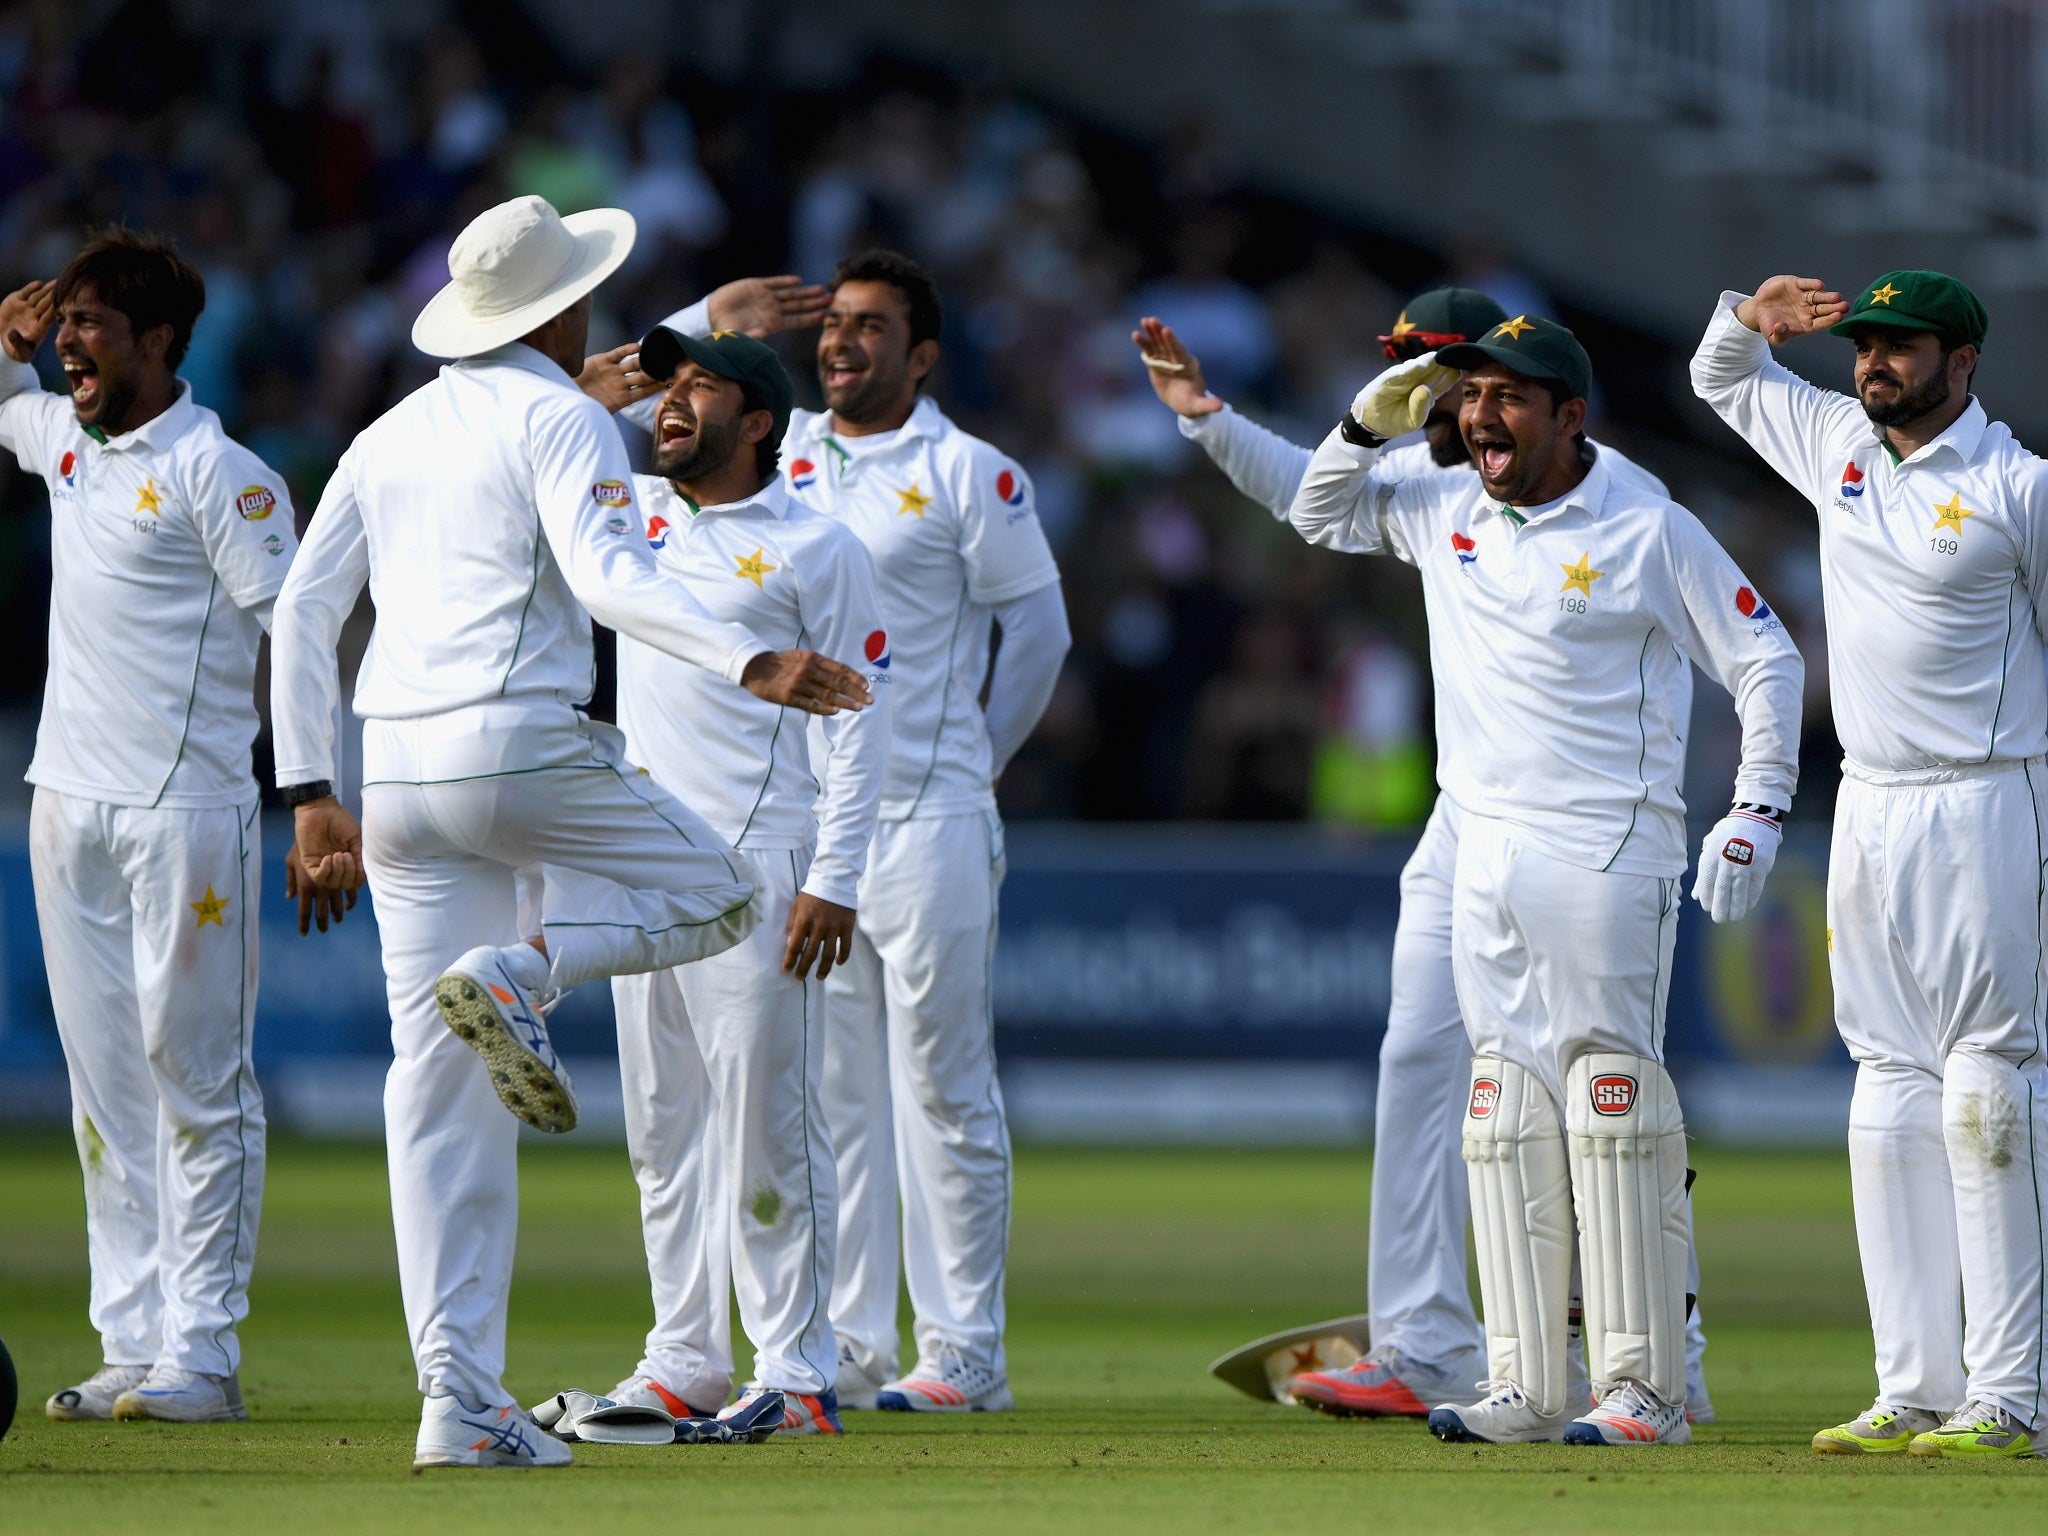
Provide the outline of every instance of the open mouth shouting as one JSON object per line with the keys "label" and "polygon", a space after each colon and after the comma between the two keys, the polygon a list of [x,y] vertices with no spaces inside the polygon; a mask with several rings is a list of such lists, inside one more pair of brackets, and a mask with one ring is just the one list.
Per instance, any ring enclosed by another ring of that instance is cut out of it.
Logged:
{"label": "open mouth shouting", "polygon": [[95,414],[102,399],[99,370],[91,358],[82,354],[65,354],[60,358],[75,411],[82,420]]}
{"label": "open mouth shouting", "polygon": [[856,354],[837,354],[821,361],[820,368],[821,383],[828,392],[841,392],[854,388],[868,369],[867,361]]}
{"label": "open mouth shouting", "polygon": [[1489,488],[1508,485],[1516,454],[1514,440],[1506,435],[1491,431],[1475,431],[1468,436],[1468,445],[1483,481]]}
{"label": "open mouth shouting", "polygon": [[698,424],[693,414],[669,406],[659,413],[656,424],[656,445],[658,450],[664,452],[687,450],[695,441],[698,431]]}

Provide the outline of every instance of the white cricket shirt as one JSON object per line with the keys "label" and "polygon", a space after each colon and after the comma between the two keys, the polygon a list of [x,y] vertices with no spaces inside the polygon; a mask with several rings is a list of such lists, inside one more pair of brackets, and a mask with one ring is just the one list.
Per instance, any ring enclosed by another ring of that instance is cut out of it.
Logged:
{"label": "white cricket shirt", "polygon": [[293,512],[282,477],[225,434],[215,413],[194,403],[185,381],[172,407],[134,431],[102,440],[80,427],[68,398],[44,391],[33,369],[0,357],[0,442],[47,483],[51,506],[52,588],[48,670],[30,782],[69,794],[114,805],[195,808],[247,805],[256,795],[249,752],[258,728],[253,687],[259,640],[297,547]]}
{"label": "white cricket shirt", "polygon": [[582,393],[556,363],[518,342],[487,353],[451,364],[361,432],[337,465],[279,601],[273,647],[273,714],[280,785],[336,778],[332,721],[338,688],[334,645],[366,579],[378,613],[355,693],[354,708],[365,719],[419,718],[502,697],[584,704],[594,681],[591,618],[736,683],[748,660],[770,648],[743,627],[711,618],[684,584],[658,570],[621,438],[606,409]]}
{"label": "white cricket shirt", "polygon": [[1541,507],[1506,509],[1486,496],[1478,475],[1460,470],[1399,477],[1334,431],[1315,452],[1289,519],[1309,542],[1354,552],[1393,554],[1421,570],[1428,620],[1442,789],[1463,812],[1507,821],[1532,843],[1569,864],[1634,874],[1674,876],[1688,863],[1681,793],[1691,660],[1731,691],[1742,726],[1743,749],[1734,798],[1789,807],[1794,787],[1803,666],[1782,625],[1733,561],[1689,511],[1614,472],[1602,452],[1570,494]]}
{"label": "white cricket shirt", "polygon": [[905,425],[884,438],[841,438],[832,434],[830,413],[794,412],[782,455],[786,481],[805,502],[847,526],[867,548],[875,566],[890,649],[875,664],[891,696],[892,743],[880,810],[883,820],[944,816],[994,808],[989,741],[979,697],[989,669],[992,608],[1058,582],[1058,571],[1036,514],[1031,486],[1020,466],[985,442],[957,428],[928,397],[920,399]]}
{"label": "white cricket shirt", "polygon": [[1725,292],[1690,367],[1695,390],[1778,472],[1817,508],[1831,695],[1836,728],[1848,760],[1873,770],[1894,771],[2039,756],[2048,749],[2048,670],[2042,653],[2048,589],[2048,465],[2024,448],[1973,399],[1948,430],[1900,462],[1856,399],[1809,384],[1770,358],[1767,341],[1734,317],[1743,294]]}
{"label": "white cricket shirt", "polygon": [[851,908],[873,833],[888,753],[890,694],[873,659],[890,654],[871,559],[850,531],[796,502],[777,477],[745,501],[698,508],[660,476],[635,476],[647,522],[647,538],[661,568],[687,586],[710,616],[743,626],[776,650],[812,649],[867,674],[876,700],[868,709],[825,717],[817,723],[830,761],[823,797],[811,761],[807,719],[623,635],[618,644],[618,713],[633,760],[741,850],[817,847],[802,890]]}

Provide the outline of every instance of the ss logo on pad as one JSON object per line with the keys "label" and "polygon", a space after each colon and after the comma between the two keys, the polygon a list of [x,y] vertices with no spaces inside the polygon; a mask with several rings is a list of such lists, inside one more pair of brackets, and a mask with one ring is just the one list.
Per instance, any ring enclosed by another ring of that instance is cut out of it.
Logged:
{"label": "ss logo on pad", "polygon": [[1500,1083],[1488,1078],[1479,1078],[1472,1082],[1469,1112],[1471,1118],[1486,1118],[1492,1114],[1497,1104],[1500,1093]]}
{"label": "ss logo on pad", "polygon": [[1632,1109],[1637,1090],[1637,1081],[1631,1076],[1616,1074],[1594,1078],[1590,1086],[1591,1102],[1595,1113],[1606,1116],[1624,1116]]}

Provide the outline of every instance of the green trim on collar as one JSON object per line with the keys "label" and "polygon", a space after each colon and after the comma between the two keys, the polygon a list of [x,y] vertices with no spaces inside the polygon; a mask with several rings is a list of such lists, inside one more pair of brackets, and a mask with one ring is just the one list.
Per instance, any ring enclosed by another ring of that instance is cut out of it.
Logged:
{"label": "green trim on collar", "polygon": [[1527,519],[1509,504],[1501,504],[1498,509],[1500,515],[1511,522],[1518,530],[1526,525]]}
{"label": "green trim on collar", "polygon": [[677,498],[684,503],[690,515],[694,518],[701,512],[701,506],[695,499],[679,489],[671,485]]}
{"label": "green trim on collar", "polygon": [[104,446],[109,440],[107,434],[96,425],[87,425],[83,429],[87,435],[97,443]]}
{"label": "green trim on collar", "polygon": [[1880,443],[1889,454],[1894,465],[1902,463],[1902,457],[1889,438],[1888,434],[1880,432]]}

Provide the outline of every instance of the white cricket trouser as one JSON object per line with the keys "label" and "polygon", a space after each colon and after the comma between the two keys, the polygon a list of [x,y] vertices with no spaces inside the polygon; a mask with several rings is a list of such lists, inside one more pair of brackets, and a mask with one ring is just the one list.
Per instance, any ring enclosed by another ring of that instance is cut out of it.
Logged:
{"label": "white cricket trouser", "polygon": [[[886,1377],[896,1373],[898,1264],[906,1270],[920,1360],[949,1343],[971,1363],[1004,1371],[1004,1283],[1011,1201],[1011,1148],[993,1048],[991,983],[999,888],[1006,868],[1001,821],[991,812],[879,824],[859,891],[860,924],[851,961],[829,977],[825,1109],[839,1168],[840,1227],[831,1323],[839,1336],[870,1356]],[[902,1210],[900,1251],[897,1222],[899,1174]]]}
{"label": "white cricket trouser", "polygon": [[1888,1403],[1948,1413],[1970,1399],[1990,1400],[2036,1428],[2043,1424],[2044,1259],[2048,1259],[2048,1059],[2044,1059],[2043,861],[2048,858],[2048,771],[2037,759],[1883,775],[1846,763],[1834,824],[1827,900],[1837,1024],[1858,1068],[1849,1135],[1857,1233],[1875,1341],[1879,1398]]}
{"label": "white cricket trouser", "polygon": [[75,1134],[83,1167],[91,1279],[89,1309],[107,1364],[165,1366],[216,1375],[237,1371],[265,1170],[265,1115],[250,1059],[256,999],[260,853],[255,802],[237,809],[147,809],[115,806],[36,787],[30,826],[31,869],[52,1004],[70,1081]]}
{"label": "white cricket trouser", "polygon": [[364,845],[380,930],[395,1050],[385,1092],[385,1119],[402,1294],[423,1392],[443,1390],[502,1403],[505,1324],[517,1219],[516,1122],[497,1100],[480,1057],[446,1029],[433,998],[434,983],[453,961],[478,944],[508,945],[530,935],[543,914],[520,911],[540,891],[539,866],[550,864],[604,878],[620,887],[598,916],[548,910],[543,925],[559,985],[679,964],[732,946],[757,921],[752,868],[707,825],[649,778],[625,766],[619,734],[555,703],[510,699],[417,719],[365,722]]}
{"label": "white cricket trouser", "polygon": [[1668,988],[1678,912],[1678,879],[1588,870],[1565,863],[1525,843],[1510,825],[1467,814],[1459,830],[1453,921],[1453,960],[1457,989],[1474,1055],[1499,1056],[1538,1076],[1548,1090],[1564,1124],[1564,1076],[1572,1060],[1589,1052],[1617,1052],[1661,1061]]}
{"label": "white cricket trouser", "polygon": [[1483,1346],[1483,1333],[1472,1305],[1467,1274],[1465,1233],[1470,1201],[1461,1144],[1472,1051],[1458,1004],[1452,964],[1452,895],[1459,815],[1451,801],[1440,796],[1401,878],[1387,1029],[1379,1052],[1369,1233],[1368,1300],[1371,1339],[1432,1367],[1445,1367]]}
{"label": "white cricket trouser", "polygon": [[813,1395],[833,1386],[838,1356],[829,1315],[837,1224],[837,1176],[820,1101],[826,1038],[823,985],[782,970],[787,918],[812,857],[809,848],[752,850],[764,919],[748,938],[728,950],[668,971],[616,977],[613,986],[629,1149],[637,1181],[656,1316],[639,1369],[699,1409],[723,1406],[733,1381],[727,1275],[736,1287],[742,1323],[756,1349],[753,1381],[783,1391]]}

